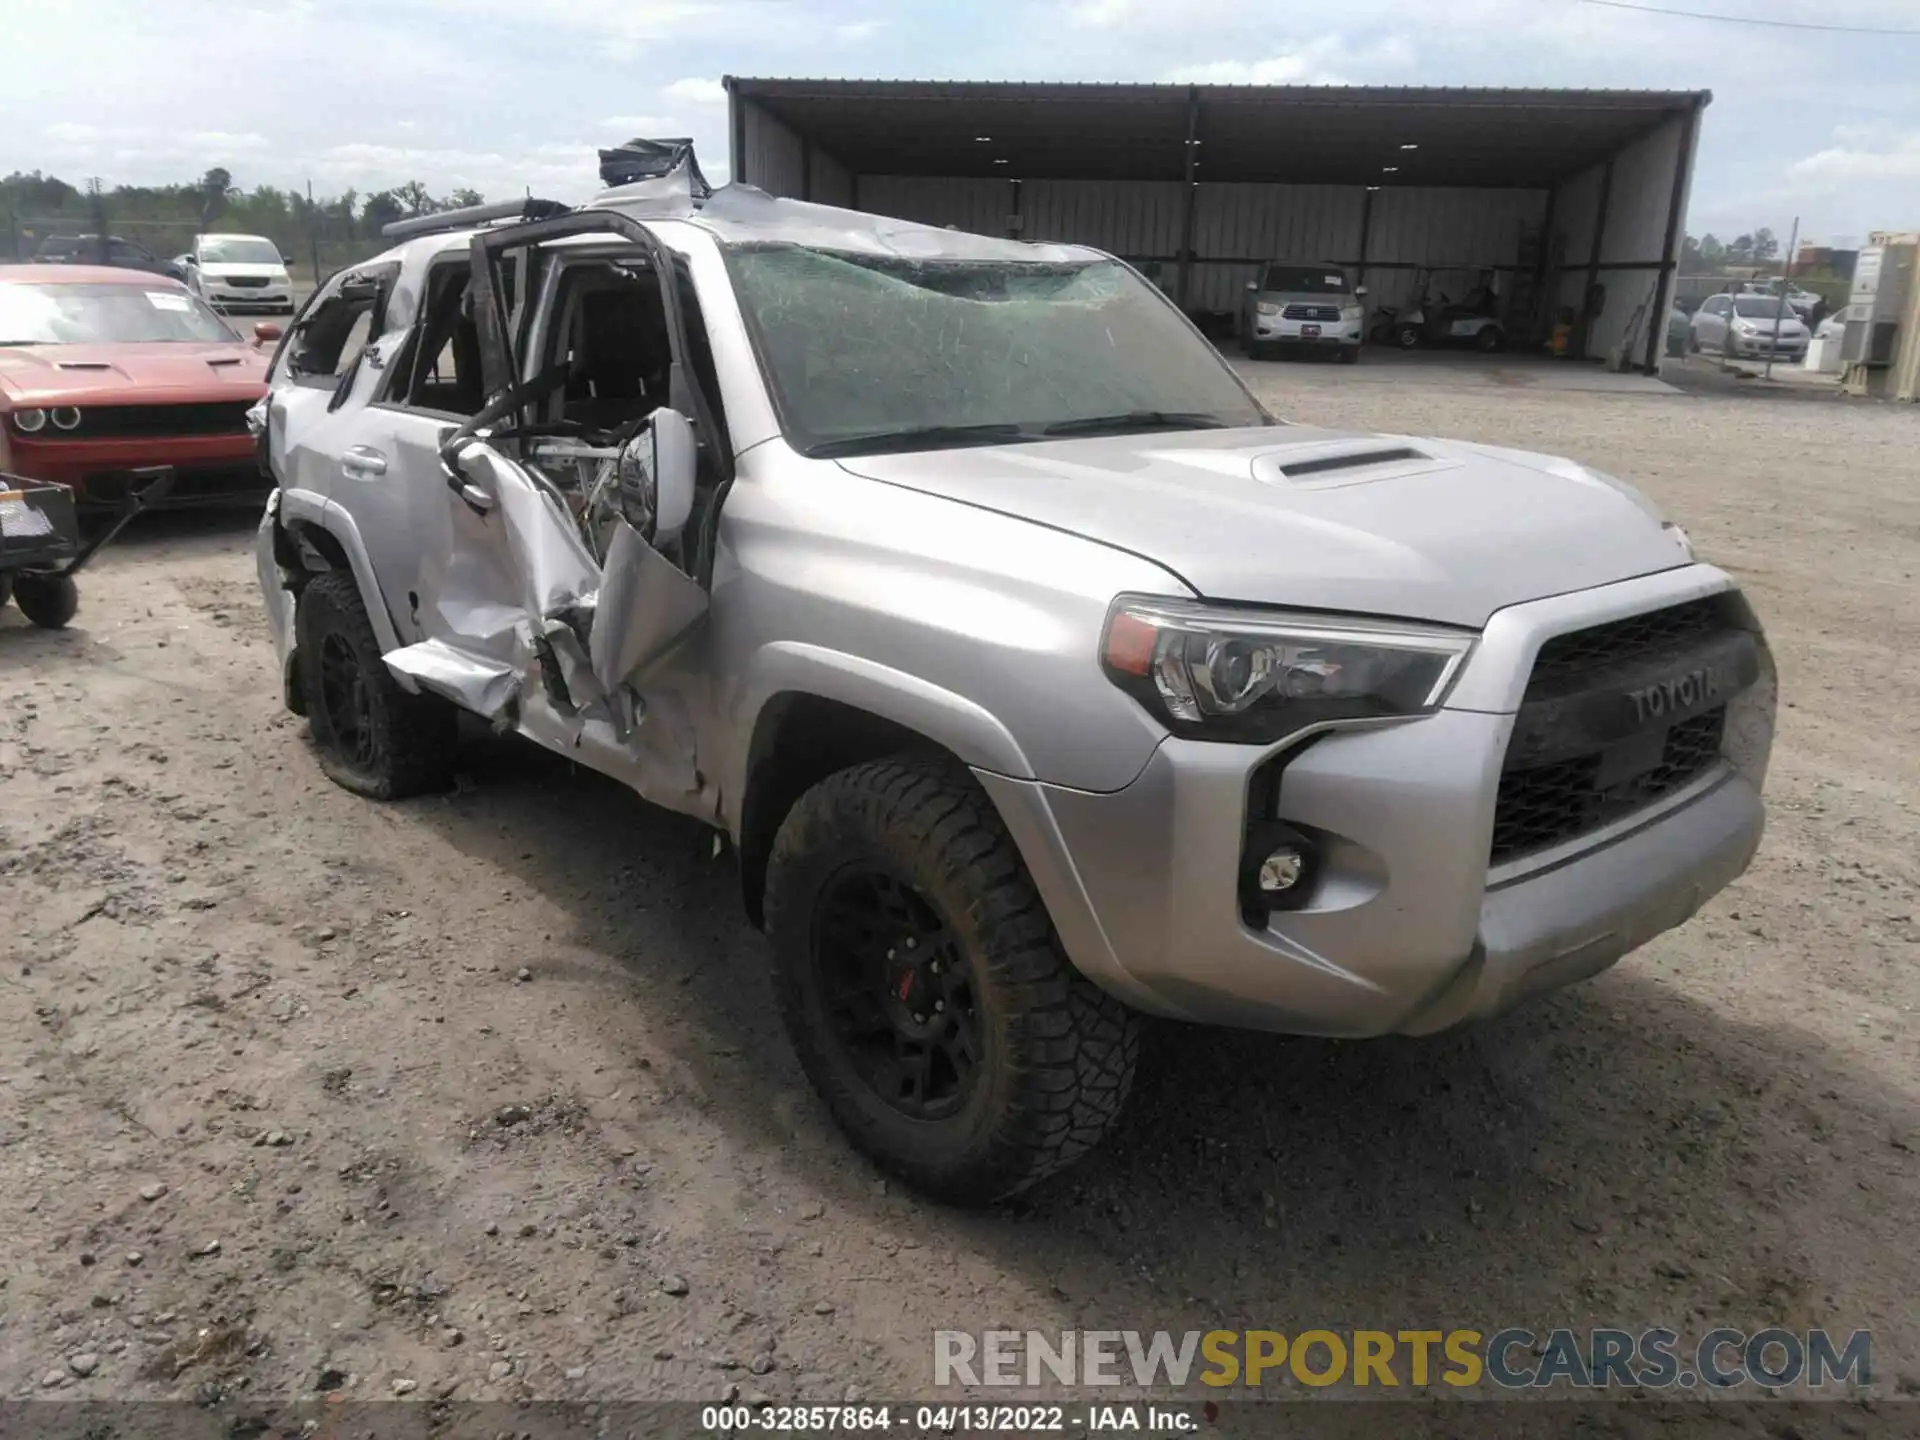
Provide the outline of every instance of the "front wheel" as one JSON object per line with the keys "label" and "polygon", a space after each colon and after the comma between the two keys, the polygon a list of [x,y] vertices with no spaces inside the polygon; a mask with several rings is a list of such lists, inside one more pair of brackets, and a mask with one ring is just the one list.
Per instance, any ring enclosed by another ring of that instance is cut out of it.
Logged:
{"label": "front wheel", "polygon": [[861,764],[831,776],[802,797],[781,826],[769,863],[765,917],[774,952],[774,984],[782,1018],[807,1075],[852,1143],[875,1162],[933,1196],[961,1203],[986,1203],[1024,1189],[1090,1151],[1114,1125],[1129,1091],[1139,1046],[1140,1018],[1075,972],[1059,950],[1048,915],[1011,839],[973,778],[947,761],[899,758]]}
{"label": "front wheel", "polygon": [[61,629],[71,622],[78,610],[78,594],[76,582],[70,575],[22,573],[14,580],[12,597],[25,618],[38,627],[45,629]]}
{"label": "front wheel", "polygon": [[1337,354],[1338,362],[1342,364],[1356,364],[1360,355],[1360,344],[1356,342],[1351,344],[1341,346]]}
{"label": "front wheel", "polygon": [[1475,349],[1482,353],[1493,353],[1503,349],[1505,336],[1498,326],[1490,325],[1481,328],[1475,335],[1474,340]]}
{"label": "front wheel", "polygon": [[388,671],[352,573],[332,570],[311,580],[301,595],[296,612],[297,666],[313,741],[324,773],[345,788],[380,800],[445,789],[451,781],[458,718],[450,703],[434,695],[407,693]]}
{"label": "front wheel", "polygon": [[1395,342],[1400,348],[1410,350],[1418,347],[1421,341],[1421,333],[1418,327],[1409,323],[1402,323],[1395,328]]}

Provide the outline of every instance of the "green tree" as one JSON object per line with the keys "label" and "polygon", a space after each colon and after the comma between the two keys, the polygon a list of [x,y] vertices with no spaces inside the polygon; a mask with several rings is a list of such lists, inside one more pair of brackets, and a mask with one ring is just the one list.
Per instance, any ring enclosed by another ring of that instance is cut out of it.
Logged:
{"label": "green tree", "polygon": [[210,228],[214,220],[225,211],[229,197],[233,192],[232,179],[229,171],[222,167],[215,166],[207,170],[201,179],[198,187],[201,199],[199,216],[202,229]]}
{"label": "green tree", "polygon": [[418,180],[411,180],[393,190],[394,196],[410,216],[419,216],[431,214],[443,207],[430,193],[424,183]]}
{"label": "green tree", "polygon": [[361,222],[363,233],[377,236],[382,226],[405,217],[407,211],[393,191],[382,191],[367,197],[363,204],[361,212]]}
{"label": "green tree", "polygon": [[1753,255],[1755,259],[1763,261],[1777,259],[1781,245],[1770,228],[1761,227],[1753,235]]}
{"label": "green tree", "polygon": [[485,204],[485,198],[479,191],[466,187],[461,187],[450,192],[445,201],[446,208],[451,209],[467,208]]}

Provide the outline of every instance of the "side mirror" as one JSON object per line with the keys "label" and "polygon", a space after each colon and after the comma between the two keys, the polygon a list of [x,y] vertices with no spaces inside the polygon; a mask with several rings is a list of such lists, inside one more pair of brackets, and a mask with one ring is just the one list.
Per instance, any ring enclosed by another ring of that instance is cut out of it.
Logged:
{"label": "side mirror", "polygon": [[1250,281],[1246,283],[1245,288],[1248,293],[1257,293],[1260,288],[1258,281]]}
{"label": "side mirror", "polygon": [[281,259],[283,266],[290,267],[295,263],[294,258],[289,254],[282,252]]}
{"label": "side mirror", "polygon": [[255,323],[252,331],[255,348],[261,348],[278,342],[284,333],[281,326],[268,322]]}
{"label": "side mirror", "polygon": [[652,533],[644,537],[657,547],[678,537],[689,519],[693,505],[697,462],[697,439],[692,421],[677,411],[663,408],[654,412],[643,431],[624,446],[617,466],[620,488],[652,516]]}
{"label": "side mirror", "polygon": [[1355,287],[1353,292],[1356,297],[1364,297],[1368,295],[1368,288],[1364,285],[1359,285]]}

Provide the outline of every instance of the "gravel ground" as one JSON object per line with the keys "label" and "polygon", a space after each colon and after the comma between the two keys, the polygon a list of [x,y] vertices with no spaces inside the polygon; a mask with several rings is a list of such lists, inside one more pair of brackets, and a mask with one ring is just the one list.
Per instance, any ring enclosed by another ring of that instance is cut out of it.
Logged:
{"label": "gravel ground", "polygon": [[287,1396],[808,1398],[928,1394],[934,1327],[1399,1328],[1588,1325],[1872,1328],[1880,1408],[1840,1407],[1863,1434],[1920,1383],[1916,880],[1920,618],[1920,413],[1877,406],[1538,392],[1519,380],[1346,385],[1333,367],[1256,365],[1256,384],[1294,418],[1567,452],[1642,484],[1748,587],[1773,632],[1785,699],[1762,859],[1699,917],[1596,980],[1483,1027],[1422,1042],[1325,1043],[1159,1027],[1124,1130],[1088,1165],[999,1212],[961,1215],[921,1203],[852,1159],[804,1085],[772,1015],[762,943],[740,917],[732,872],[698,828],[652,811],[613,785],[512,741],[473,744],[455,794],[392,807],[365,803],[324,782],[276,693],[244,525],[180,518],[128,538],[87,577],[77,627],[55,636],[0,619],[0,936],[0,1201],[10,1233],[0,1295],[0,1382],[7,1396]]}

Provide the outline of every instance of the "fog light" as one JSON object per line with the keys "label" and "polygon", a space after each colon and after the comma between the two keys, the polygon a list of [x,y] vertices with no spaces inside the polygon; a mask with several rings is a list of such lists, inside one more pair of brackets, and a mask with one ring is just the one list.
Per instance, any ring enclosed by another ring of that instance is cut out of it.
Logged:
{"label": "fog light", "polygon": [[1290,892],[1298,883],[1304,871],[1305,859],[1300,850],[1287,844],[1274,850],[1262,860],[1257,877],[1258,886],[1264,894],[1276,896]]}

